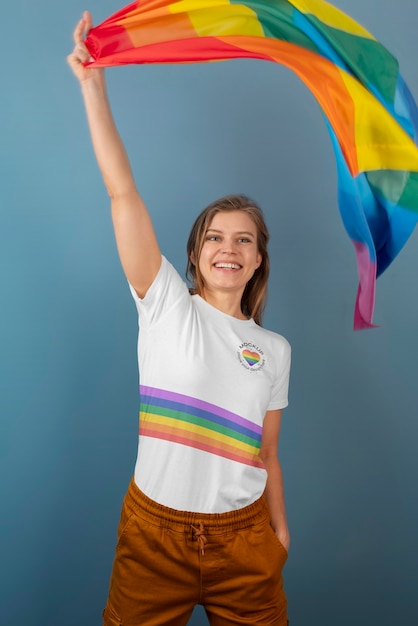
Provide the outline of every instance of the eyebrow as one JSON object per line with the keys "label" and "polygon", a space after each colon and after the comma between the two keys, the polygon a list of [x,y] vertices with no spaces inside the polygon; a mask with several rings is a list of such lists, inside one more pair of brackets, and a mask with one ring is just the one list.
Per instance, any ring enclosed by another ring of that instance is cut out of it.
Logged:
{"label": "eyebrow", "polygon": [[[250,231],[238,231],[233,234],[238,235],[248,235],[254,237],[256,236],[255,233],[254,233]],[[219,233],[222,234],[223,232],[224,231],[212,228],[208,228],[207,232]]]}

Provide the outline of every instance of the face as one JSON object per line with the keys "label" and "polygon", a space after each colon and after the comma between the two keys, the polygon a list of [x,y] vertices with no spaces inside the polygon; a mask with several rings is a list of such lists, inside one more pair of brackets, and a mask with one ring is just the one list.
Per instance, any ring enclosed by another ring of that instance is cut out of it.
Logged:
{"label": "face", "polygon": [[250,216],[242,211],[217,212],[214,216],[206,234],[199,261],[199,268],[204,280],[205,293],[222,291],[235,292],[240,299],[247,283],[260,265],[262,258],[258,250],[256,225]]}

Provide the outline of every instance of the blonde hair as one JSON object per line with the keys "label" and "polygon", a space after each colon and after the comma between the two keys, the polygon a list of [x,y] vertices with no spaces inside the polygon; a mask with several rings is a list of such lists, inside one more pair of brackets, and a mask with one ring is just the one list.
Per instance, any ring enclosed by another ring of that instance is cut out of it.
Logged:
{"label": "blonde hair", "polygon": [[262,316],[265,308],[267,295],[267,286],[270,268],[270,264],[267,247],[270,236],[264,218],[262,210],[256,202],[244,195],[228,195],[213,202],[204,209],[196,219],[191,229],[187,244],[188,263],[187,264],[186,275],[191,284],[191,292],[202,295],[204,286],[204,281],[199,268],[199,260],[207,231],[215,215],[221,212],[242,211],[252,219],[256,227],[257,235],[257,247],[262,259],[259,267],[255,270],[254,274],[245,287],[241,301],[241,310],[243,314],[254,319],[257,324],[261,326]]}

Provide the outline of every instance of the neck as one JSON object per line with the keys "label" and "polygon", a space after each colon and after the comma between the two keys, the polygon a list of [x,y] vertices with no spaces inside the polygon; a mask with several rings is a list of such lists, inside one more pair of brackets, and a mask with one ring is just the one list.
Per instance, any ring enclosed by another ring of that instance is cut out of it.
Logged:
{"label": "neck", "polygon": [[241,306],[241,293],[238,297],[236,293],[227,293],[212,292],[204,290],[200,295],[208,303],[224,313],[238,319],[244,320],[249,319],[242,313]]}

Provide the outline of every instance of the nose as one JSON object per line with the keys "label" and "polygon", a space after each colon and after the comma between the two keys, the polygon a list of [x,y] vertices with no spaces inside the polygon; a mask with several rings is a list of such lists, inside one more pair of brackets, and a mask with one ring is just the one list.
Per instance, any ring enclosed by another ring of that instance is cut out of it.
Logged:
{"label": "nose", "polygon": [[226,253],[235,253],[235,243],[233,239],[225,237],[222,241],[221,244],[221,252]]}

